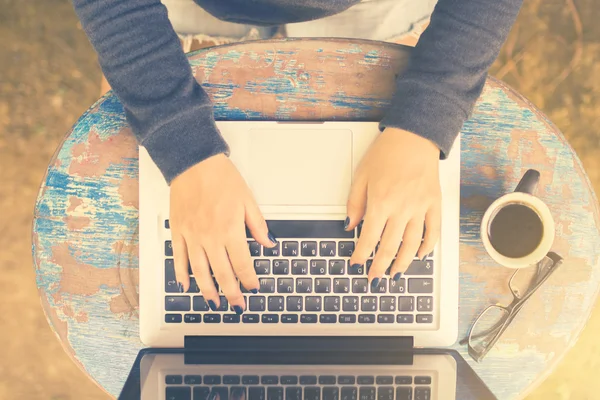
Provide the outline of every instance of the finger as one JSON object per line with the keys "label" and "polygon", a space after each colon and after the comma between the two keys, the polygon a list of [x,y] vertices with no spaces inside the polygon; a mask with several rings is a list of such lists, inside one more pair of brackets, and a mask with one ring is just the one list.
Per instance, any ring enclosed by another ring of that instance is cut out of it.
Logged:
{"label": "finger", "polygon": [[219,303],[219,295],[212,276],[208,259],[205,250],[199,245],[191,247],[189,253],[192,270],[196,278],[196,282],[205,300],[208,304],[212,311],[216,311]]}
{"label": "finger", "polygon": [[246,239],[242,228],[239,235],[233,238],[226,244],[227,254],[234,272],[244,288],[255,294],[257,293],[260,286],[258,278],[254,269]]}
{"label": "finger", "polygon": [[347,217],[345,223],[345,230],[353,230],[360,222],[364,216],[367,199],[367,181],[360,176],[357,176],[352,184],[347,203]]}
{"label": "finger", "polygon": [[417,256],[419,259],[424,260],[429,253],[434,249],[435,245],[439,238],[441,231],[441,205],[438,201],[427,213],[425,217],[425,232],[424,239],[420,246]]}
{"label": "finger", "polygon": [[179,290],[182,293],[188,291],[190,286],[190,280],[188,268],[189,261],[186,243],[184,237],[178,234],[173,233],[172,238],[172,244],[174,260],[174,264],[175,274]]}
{"label": "finger", "polygon": [[246,398],[246,390],[243,388],[235,387],[231,389],[231,394],[230,399],[233,400],[245,400]]}
{"label": "finger", "polygon": [[350,265],[364,265],[367,259],[372,253],[380,239],[386,223],[387,217],[376,211],[370,212],[368,209],[367,211],[362,228],[360,237],[358,240],[356,248],[351,257]]}
{"label": "finger", "polygon": [[420,217],[411,219],[406,226],[403,237],[402,244],[399,250],[395,261],[390,272],[390,276],[396,281],[400,279],[401,274],[405,272],[409,265],[412,261],[420,245],[423,232],[423,221],[424,217]]}
{"label": "finger", "polygon": [[245,203],[245,222],[250,232],[255,240],[262,245],[269,248],[273,247],[277,244],[277,240],[271,233],[259,207],[255,201],[251,196]]}
{"label": "finger", "polygon": [[207,246],[206,251],[212,270],[219,285],[225,296],[237,314],[241,314],[246,306],[237,280],[235,276],[225,247],[215,246]]}
{"label": "finger", "polygon": [[388,220],[386,225],[376,254],[373,263],[369,272],[368,277],[374,287],[378,285],[379,281],[396,256],[403,236],[406,225],[406,219],[395,218]]}

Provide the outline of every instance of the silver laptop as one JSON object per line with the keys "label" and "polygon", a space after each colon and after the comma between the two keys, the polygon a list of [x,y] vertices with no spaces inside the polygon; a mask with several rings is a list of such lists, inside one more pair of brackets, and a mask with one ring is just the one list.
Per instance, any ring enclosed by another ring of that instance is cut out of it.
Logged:
{"label": "silver laptop", "polygon": [[[186,349],[145,349],[140,352],[120,394],[119,400],[370,400],[490,400],[496,398],[456,351],[445,349],[429,349],[419,350],[390,344],[389,340],[377,338],[363,348],[342,339],[334,338],[337,346],[317,338],[314,342],[291,340],[283,346],[266,342],[257,343],[251,338],[245,337],[246,349],[236,346],[237,337],[219,338],[207,337],[186,345]],[[298,346],[294,349],[289,347],[294,344]]]}
{"label": "silver laptop", "polygon": [[152,347],[181,348],[186,337],[234,335],[255,336],[317,336],[412,337],[415,348],[453,345],[457,337],[458,303],[460,161],[459,137],[449,158],[440,161],[440,181],[443,199],[441,236],[434,250],[425,261],[415,259],[397,283],[386,276],[375,290],[367,284],[367,270],[371,262],[356,270],[348,265],[351,253],[360,233],[358,228],[351,232],[343,231],[347,198],[355,169],[368,148],[380,132],[376,122],[237,122],[223,121],[216,124],[231,148],[231,158],[250,187],[272,232],[279,241],[279,248],[264,249],[248,235],[249,250],[261,284],[259,294],[245,293],[247,309],[240,317],[232,311],[223,295],[218,312],[210,311],[193,278],[190,292],[179,294],[175,277],[169,223],[169,188],[145,149],[141,146],[139,156],[140,190],[140,334],[143,344]]}

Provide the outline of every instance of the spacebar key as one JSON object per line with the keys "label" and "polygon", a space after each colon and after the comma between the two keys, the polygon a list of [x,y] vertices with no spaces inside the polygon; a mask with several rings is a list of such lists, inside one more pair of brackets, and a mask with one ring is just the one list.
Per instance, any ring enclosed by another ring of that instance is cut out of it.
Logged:
{"label": "spacebar key", "polygon": [[[266,220],[267,224],[271,233],[278,239],[283,238],[296,238],[300,239],[305,238],[354,238],[354,230],[344,231],[344,221],[340,220]],[[252,238],[252,236],[246,227],[246,232],[247,238]]]}

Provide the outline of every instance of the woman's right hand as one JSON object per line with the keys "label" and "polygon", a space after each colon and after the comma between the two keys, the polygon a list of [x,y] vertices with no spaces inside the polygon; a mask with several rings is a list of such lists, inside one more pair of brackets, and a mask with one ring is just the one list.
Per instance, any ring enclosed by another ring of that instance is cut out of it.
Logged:
{"label": "woman's right hand", "polygon": [[215,311],[220,306],[220,298],[211,274],[211,268],[216,281],[236,313],[241,314],[246,307],[238,280],[249,291],[256,293],[260,286],[251,258],[246,236],[246,225],[257,242],[266,247],[273,247],[276,243],[249,188],[238,170],[226,155],[218,154],[203,161],[185,171],[171,182],[170,191],[170,225],[176,277],[184,292],[189,289],[190,281],[188,270],[188,260],[201,292],[211,309]]}

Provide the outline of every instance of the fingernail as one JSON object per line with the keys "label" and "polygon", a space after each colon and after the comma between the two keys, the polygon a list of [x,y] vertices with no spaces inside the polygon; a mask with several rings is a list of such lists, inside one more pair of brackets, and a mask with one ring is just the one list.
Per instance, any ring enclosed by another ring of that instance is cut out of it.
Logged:
{"label": "fingernail", "polygon": [[398,281],[401,277],[401,273],[399,272],[395,274],[393,278],[394,281]]}
{"label": "fingernail", "polygon": [[425,254],[421,259],[421,261],[425,261],[427,257],[427,254]]}
{"label": "fingernail", "polygon": [[182,284],[183,283],[178,282],[178,287],[179,293],[184,293],[184,288]]}
{"label": "fingernail", "polygon": [[209,306],[212,311],[217,311],[217,308],[215,302],[211,300],[208,301]]}
{"label": "fingernail", "polygon": [[235,312],[236,312],[237,315],[241,315],[243,312],[243,311],[242,307],[236,305],[236,306],[233,307]]}
{"label": "fingernail", "polygon": [[277,242],[277,240],[271,232],[268,232],[268,237],[270,241],[274,244],[278,243]]}
{"label": "fingernail", "polygon": [[344,230],[347,230],[348,227],[350,222],[350,218],[348,217],[346,217],[344,224]]}
{"label": "fingernail", "polygon": [[257,294],[258,292],[258,290],[256,289],[251,289],[250,292],[254,294]]}
{"label": "fingernail", "polygon": [[380,279],[378,278],[374,278],[371,285],[374,290],[377,286],[378,286]]}

